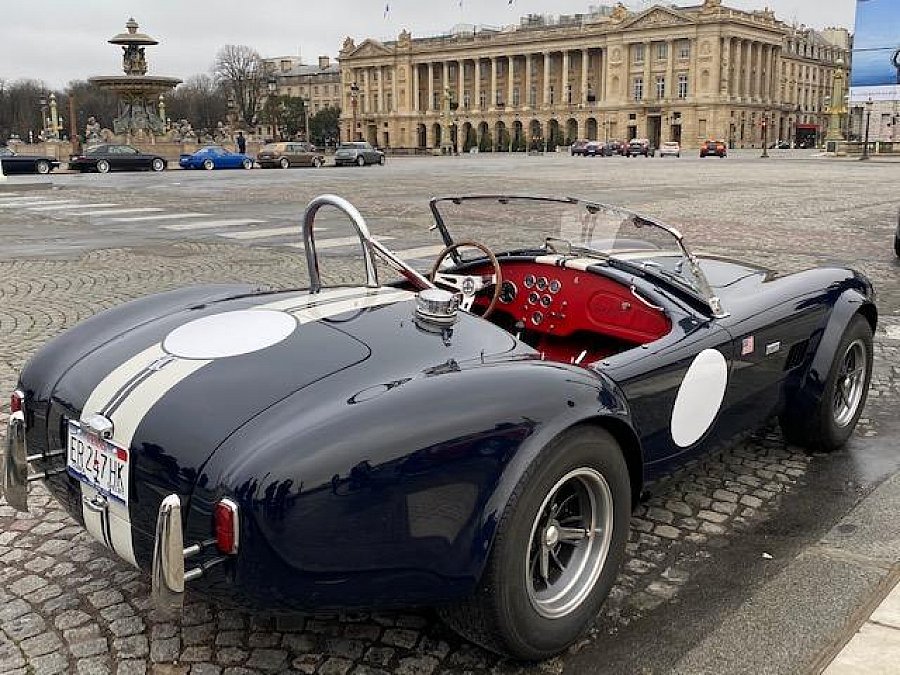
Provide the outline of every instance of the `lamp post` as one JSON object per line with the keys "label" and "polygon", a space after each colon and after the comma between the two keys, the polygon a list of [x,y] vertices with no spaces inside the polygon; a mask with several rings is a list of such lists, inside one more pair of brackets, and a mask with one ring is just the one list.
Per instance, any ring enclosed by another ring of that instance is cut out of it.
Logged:
{"label": "lamp post", "polygon": [[352,126],[348,141],[352,141],[357,140],[357,126],[358,104],[358,98],[360,89],[356,82],[353,82],[350,87],[350,91],[352,114]]}
{"label": "lamp post", "polygon": [[278,86],[276,77],[273,75],[268,78],[267,85],[268,92],[269,94],[268,101],[270,112],[270,120],[272,124],[273,134],[273,140],[279,140],[278,135],[277,102],[276,104],[275,97],[277,92]]}
{"label": "lamp post", "polygon": [[304,139],[307,143],[311,143],[311,137],[309,129],[309,114],[310,98],[304,97],[300,100],[302,100],[304,115]]}
{"label": "lamp post", "polygon": [[46,96],[41,96],[39,102],[41,113],[41,132],[39,137],[42,141],[46,139],[47,133],[46,134],[47,127],[47,104],[48,102]]}
{"label": "lamp post", "polygon": [[870,160],[869,149],[869,138],[870,126],[871,112],[874,104],[873,100],[870,96],[865,103],[866,116],[863,153],[860,159],[862,161]]}
{"label": "lamp post", "polygon": [[768,122],[769,112],[765,110],[762,120],[762,139],[763,151],[760,158],[769,158],[768,149]]}

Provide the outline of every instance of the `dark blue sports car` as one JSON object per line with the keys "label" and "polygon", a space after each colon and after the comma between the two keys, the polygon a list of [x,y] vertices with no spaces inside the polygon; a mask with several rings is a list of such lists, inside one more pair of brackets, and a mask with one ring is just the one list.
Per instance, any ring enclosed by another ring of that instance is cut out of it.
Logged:
{"label": "dark blue sports car", "polygon": [[[311,280],[309,288],[274,292],[247,285],[197,286],[145,298],[97,315],[48,343],[24,368],[13,396],[1,487],[12,507],[26,509],[28,481],[40,479],[90,534],[126,561],[151,574],[154,599],[161,607],[179,608],[186,589],[223,603],[274,611],[435,605],[451,628],[489,649],[527,660],[548,657],[574,642],[597,615],[623,560],[632,509],[648,482],[778,416],[787,440],[825,452],[847,443],[863,409],[871,376],[876,310],[871,282],[850,268],[828,267],[782,276],[746,263],[692,253],[672,226],[618,208],[580,200],[501,196],[436,199],[430,204],[444,247],[427,278],[372,238],[359,211],[337,196],[322,196],[307,206],[304,240]],[[361,285],[322,288],[314,227],[321,207],[342,208],[360,234],[366,279]],[[376,256],[398,275],[398,281],[381,283]]]}
{"label": "dark blue sports car", "polygon": [[251,169],[253,165],[253,159],[245,154],[236,153],[219,146],[206,146],[191,154],[180,155],[179,164],[183,169],[204,169],[208,170],[219,169]]}

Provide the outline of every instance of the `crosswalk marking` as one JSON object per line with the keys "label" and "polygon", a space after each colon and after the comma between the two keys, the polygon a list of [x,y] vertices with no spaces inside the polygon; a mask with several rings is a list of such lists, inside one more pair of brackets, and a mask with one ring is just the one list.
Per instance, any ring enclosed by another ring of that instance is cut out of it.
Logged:
{"label": "crosswalk marking", "polygon": [[112,203],[106,203],[88,204],[76,203],[74,204],[70,204],[35,207],[30,204],[22,206],[27,210],[37,212],[43,212],[78,209],[83,208],[94,208],[113,207],[118,206],[118,204]]}
{"label": "crosswalk marking", "polygon": [[[287,235],[293,235],[298,237],[302,237],[302,227],[298,225],[290,227],[271,228],[223,233],[220,236],[232,239],[241,240],[248,240],[273,237]],[[325,228],[317,227],[316,232],[322,232]]]}
{"label": "crosswalk marking", "polygon": [[0,203],[0,208],[6,209],[11,208],[21,208],[46,205],[69,204],[74,203],[74,200],[38,200],[38,201],[7,203]]}
{"label": "crosswalk marking", "polygon": [[174,214],[161,214],[145,216],[122,217],[109,219],[112,221],[124,223],[131,222],[157,221],[168,220],[172,220],[182,218],[190,218],[207,217],[212,214],[200,213],[176,213]]}
{"label": "crosswalk marking", "polygon": [[443,251],[445,247],[442,245],[435,245],[433,246],[426,246],[402,250],[396,251],[392,251],[396,256],[404,260],[411,260],[423,258],[431,258]]}
{"label": "crosswalk marking", "polygon": [[32,201],[46,199],[46,195],[23,195],[4,193],[2,197],[0,197],[0,202],[17,202]]}
{"label": "crosswalk marking", "polygon": [[[360,238],[355,236],[326,239],[316,241],[316,250],[335,248],[352,244],[360,244]],[[302,243],[291,243],[286,246],[305,250],[305,245]],[[377,239],[382,242],[394,239],[395,238],[386,236],[384,237],[378,237]]]}
{"label": "crosswalk marking", "polygon": [[95,211],[86,211],[74,213],[70,215],[79,216],[96,216],[113,215],[129,213],[141,213],[158,212],[163,210],[162,208],[152,207],[146,207],[144,208],[110,209]]}
{"label": "crosswalk marking", "polygon": [[252,219],[224,219],[222,220],[199,221],[164,226],[165,229],[178,231],[193,230],[210,229],[220,227],[239,225],[246,225],[265,222],[264,220]]}

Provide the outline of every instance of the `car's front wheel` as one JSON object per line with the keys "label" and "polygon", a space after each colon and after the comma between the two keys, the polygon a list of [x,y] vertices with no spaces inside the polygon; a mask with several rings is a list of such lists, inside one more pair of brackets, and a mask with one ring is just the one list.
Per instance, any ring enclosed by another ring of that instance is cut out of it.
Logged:
{"label": "car's front wheel", "polygon": [[213,170],[215,167],[215,163],[210,159],[205,159],[202,164],[203,168],[208,171]]}
{"label": "car's front wheel", "polygon": [[357,166],[362,167],[366,165],[366,163],[365,158],[361,155],[357,157],[356,162]]}
{"label": "car's front wheel", "polygon": [[155,172],[162,172],[165,168],[165,162],[160,158],[154,158],[151,163],[151,169]]}
{"label": "car's front wheel", "polygon": [[871,379],[873,360],[873,334],[871,326],[864,317],[856,314],[846,329],[836,349],[823,391],[811,415],[802,414],[789,406],[779,419],[782,430],[787,440],[814,451],[831,452],[843,446],[852,434],[864,407]]}
{"label": "car's front wheel", "polygon": [[315,168],[319,168],[323,166],[323,162],[321,158],[317,157],[315,157],[312,162],[312,166]]}
{"label": "car's front wheel", "polygon": [[243,169],[247,170],[252,169],[253,165],[253,161],[249,158],[245,158],[242,162],[242,165]]}
{"label": "car's front wheel", "polygon": [[477,590],[471,598],[440,610],[442,618],[462,636],[495,652],[526,660],[544,659],[559,652],[576,640],[593,621],[615,580],[624,555],[630,517],[631,491],[628,469],[620,447],[607,431],[594,427],[572,428],[549,444],[514,489],[500,520],[490,557]]}
{"label": "car's front wheel", "polygon": [[111,167],[107,160],[98,160],[96,164],[96,170],[100,173],[104,174],[109,172]]}
{"label": "car's front wheel", "polygon": [[50,162],[44,160],[40,160],[35,164],[35,169],[38,174],[44,175],[49,174],[52,168]]}
{"label": "car's front wheel", "polygon": [[384,166],[386,163],[386,156],[384,155],[380,155],[378,161],[379,165]]}
{"label": "car's front wheel", "polygon": [[281,169],[288,169],[290,166],[290,162],[288,158],[284,157],[280,159],[279,165]]}

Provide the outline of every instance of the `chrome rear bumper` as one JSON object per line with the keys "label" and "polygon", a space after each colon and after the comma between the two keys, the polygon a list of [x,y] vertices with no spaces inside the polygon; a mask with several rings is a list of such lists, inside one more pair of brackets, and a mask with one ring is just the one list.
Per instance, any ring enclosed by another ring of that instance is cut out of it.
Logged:
{"label": "chrome rear bumper", "polygon": [[6,447],[2,459],[2,466],[0,466],[0,496],[4,496],[11,507],[19,511],[27,511],[28,460],[25,439],[25,421],[23,412],[19,411],[11,414],[8,422]]}

